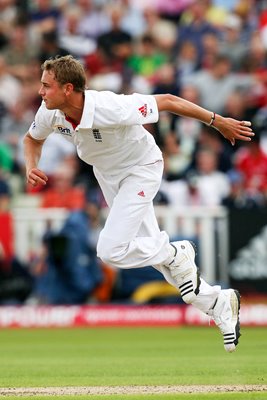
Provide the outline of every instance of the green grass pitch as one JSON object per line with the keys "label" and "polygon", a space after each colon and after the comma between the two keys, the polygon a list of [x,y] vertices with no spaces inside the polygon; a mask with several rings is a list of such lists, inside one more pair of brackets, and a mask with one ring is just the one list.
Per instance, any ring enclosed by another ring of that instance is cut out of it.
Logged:
{"label": "green grass pitch", "polygon": [[[267,385],[267,328],[243,328],[239,346],[235,353],[227,354],[224,350],[221,336],[217,328],[213,327],[196,327],[100,328],[68,329],[0,329],[0,388],[13,387],[115,386],[143,385]],[[188,400],[239,399],[267,399],[267,392],[243,393],[188,394],[118,395],[56,396],[52,398],[65,399],[125,399],[130,400],[150,398],[157,400],[182,399]],[[28,397],[20,396],[20,399],[52,399],[44,395]],[[6,399],[12,400],[18,397],[7,396]]]}

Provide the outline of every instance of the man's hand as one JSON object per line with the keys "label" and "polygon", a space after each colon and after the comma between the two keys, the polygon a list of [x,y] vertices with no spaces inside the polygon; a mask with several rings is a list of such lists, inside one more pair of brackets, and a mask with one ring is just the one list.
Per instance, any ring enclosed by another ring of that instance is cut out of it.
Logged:
{"label": "man's hand", "polygon": [[46,185],[48,178],[43,171],[40,170],[36,168],[33,168],[29,170],[27,174],[27,182],[33,186],[35,187],[39,185]]}
{"label": "man's hand", "polygon": [[255,135],[252,130],[250,121],[240,121],[230,118],[225,118],[216,114],[214,122],[212,126],[218,130],[226,139],[230,141],[233,146],[236,140],[247,141],[251,141],[251,138]]}

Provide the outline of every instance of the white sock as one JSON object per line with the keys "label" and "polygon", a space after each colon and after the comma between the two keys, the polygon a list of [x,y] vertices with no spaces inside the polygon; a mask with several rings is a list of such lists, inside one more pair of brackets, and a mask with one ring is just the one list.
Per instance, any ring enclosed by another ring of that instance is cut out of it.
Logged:
{"label": "white sock", "polygon": [[168,244],[168,251],[169,255],[167,259],[162,263],[163,267],[165,265],[167,266],[173,261],[175,256],[177,252],[175,248],[170,244]]}
{"label": "white sock", "polygon": [[200,289],[199,287],[199,293],[196,298],[192,303],[193,307],[194,306],[205,313],[206,313],[213,307],[216,300],[221,290],[221,286],[217,285],[213,286],[209,285],[203,278],[199,278],[201,279]]}

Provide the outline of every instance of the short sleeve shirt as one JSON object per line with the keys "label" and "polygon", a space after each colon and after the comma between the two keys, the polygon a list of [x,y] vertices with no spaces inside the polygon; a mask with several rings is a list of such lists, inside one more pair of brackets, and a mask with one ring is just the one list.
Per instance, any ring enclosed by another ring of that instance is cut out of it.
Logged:
{"label": "short sleeve shirt", "polygon": [[39,140],[44,139],[52,132],[63,136],[75,144],[77,149],[78,156],[87,163],[93,165],[100,171],[115,174],[126,168],[136,165],[141,165],[152,162],[162,158],[161,152],[155,142],[153,137],[142,125],[157,122],[159,116],[157,104],[154,96],[138,94],[126,95],[119,95],[112,92],[106,91],[99,92],[91,90],[86,90],[84,106],[82,117],[79,125],[75,129],[70,122],[66,120],[64,113],[58,110],[47,110],[44,101],[41,105],[29,130],[32,137]]}

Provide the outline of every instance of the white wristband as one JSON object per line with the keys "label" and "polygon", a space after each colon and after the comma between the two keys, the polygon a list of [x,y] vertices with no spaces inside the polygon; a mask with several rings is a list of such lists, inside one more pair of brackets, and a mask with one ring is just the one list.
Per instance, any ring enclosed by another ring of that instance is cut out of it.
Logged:
{"label": "white wristband", "polygon": [[213,111],[210,122],[209,121],[208,126],[211,126],[212,127],[214,123],[216,117],[216,113],[214,112]]}

